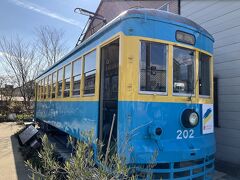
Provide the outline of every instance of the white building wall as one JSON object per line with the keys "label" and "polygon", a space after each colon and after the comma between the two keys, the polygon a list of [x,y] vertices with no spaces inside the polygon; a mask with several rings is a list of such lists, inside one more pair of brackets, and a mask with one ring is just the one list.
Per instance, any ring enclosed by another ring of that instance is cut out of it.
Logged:
{"label": "white building wall", "polygon": [[202,1],[198,0],[181,0],[181,15],[191,19],[203,27],[212,34],[215,40],[214,49],[214,73],[217,78],[219,83],[218,86],[219,94],[218,92],[219,106],[219,128],[215,128],[217,143],[217,150],[216,157],[221,160],[233,163],[240,164],[240,1],[206,0]]}

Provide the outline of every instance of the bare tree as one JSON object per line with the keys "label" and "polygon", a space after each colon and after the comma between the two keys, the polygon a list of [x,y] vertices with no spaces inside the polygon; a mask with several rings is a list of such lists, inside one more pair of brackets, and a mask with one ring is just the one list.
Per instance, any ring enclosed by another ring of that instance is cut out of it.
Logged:
{"label": "bare tree", "polygon": [[11,79],[19,89],[20,92],[23,98],[25,108],[28,108],[30,104],[30,101],[34,95],[34,80],[42,69],[43,68],[42,63],[42,61],[37,57],[36,52],[36,46],[29,42],[27,42],[17,36],[13,39],[14,38],[7,39],[6,37],[2,37],[0,40],[0,49],[3,59],[3,66],[6,72],[9,77],[15,77]]}
{"label": "bare tree", "polygon": [[0,76],[0,101],[3,101],[4,97],[4,86],[6,83],[6,77],[4,76]]}
{"label": "bare tree", "polygon": [[66,44],[64,40],[64,34],[63,30],[54,28],[47,26],[42,26],[36,29],[37,42],[37,46],[40,54],[47,63],[48,66],[50,66],[54,64],[57,61],[64,55],[66,54],[67,49],[65,45]]}
{"label": "bare tree", "polygon": [[6,101],[10,103],[12,99],[14,90],[12,83],[13,76],[12,78],[11,76],[11,78],[5,75],[1,75],[0,78],[0,101]]}

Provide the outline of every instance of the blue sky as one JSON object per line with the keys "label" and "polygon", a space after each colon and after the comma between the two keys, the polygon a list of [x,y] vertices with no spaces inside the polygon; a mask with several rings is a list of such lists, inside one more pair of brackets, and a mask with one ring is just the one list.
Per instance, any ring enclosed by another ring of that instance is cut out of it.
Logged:
{"label": "blue sky", "polygon": [[[98,6],[101,0],[0,0],[0,37],[4,36],[9,37],[13,36],[17,34],[27,40],[33,40],[35,36],[34,37],[34,32],[37,27],[45,25],[50,26],[61,29],[65,32],[65,37],[67,45],[70,49],[74,47],[81,32],[87,20],[87,17],[73,12],[76,7],[80,7],[94,12]],[[0,75],[2,70],[0,68]]]}

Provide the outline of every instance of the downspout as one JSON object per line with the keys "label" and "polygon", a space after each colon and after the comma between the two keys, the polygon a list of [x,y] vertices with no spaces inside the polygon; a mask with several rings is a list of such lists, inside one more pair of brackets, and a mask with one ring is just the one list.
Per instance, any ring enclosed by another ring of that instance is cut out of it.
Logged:
{"label": "downspout", "polygon": [[178,0],[178,14],[181,15],[181,0]]}

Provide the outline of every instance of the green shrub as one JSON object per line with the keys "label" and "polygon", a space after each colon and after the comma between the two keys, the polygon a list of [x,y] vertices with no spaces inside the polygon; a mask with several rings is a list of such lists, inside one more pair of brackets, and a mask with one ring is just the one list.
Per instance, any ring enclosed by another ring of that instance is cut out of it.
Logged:
{"label": "green shrub", "polygon": [[[91,134],[93,133],[88,133],[84,142],[77,141],[75,148],[75,154],[68,160],[64,164],[60,164],[57,160],[55,152],[54,146],[49,143],[46,135],[44,135],[42,139],[43,145],[42,149],[38,154],[39,159],[37,163],[32,161],[27,160],[26,164],[30,169],[32,173],[32,179],[45,179],[49,180],[58,179],[66,179],[73,180],[77,179],[84,180],[93,180],[124,179],[135,179],[134,175],[129,176],[129,168],[125,165],[124,161],[116,154],[109,155],[107,160],[104,159],[104,156],[101,151],[102,145],[93,140]],[[98,146],[99,150],[97,158],[98,164],[95,163],[94,157],[93,144]],[[69,139],[69,144],[73,143],[70,137]]]}

